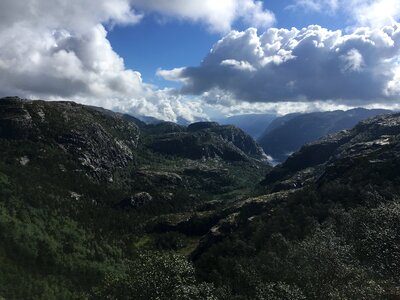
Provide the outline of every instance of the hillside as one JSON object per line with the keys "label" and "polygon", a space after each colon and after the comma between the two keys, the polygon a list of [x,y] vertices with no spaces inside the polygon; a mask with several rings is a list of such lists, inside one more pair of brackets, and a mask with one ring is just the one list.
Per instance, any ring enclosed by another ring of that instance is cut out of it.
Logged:
{"label": "hillside", "polygon": [[[201,123],[186,127],[165,123],[148,126],[134,118],[101,109],[65,102],[30,101],[17,98],[5,98],[0,100],[0,201],[1,208],[0,229],[0,295],[8,299],[70,299],[79,297],[88,292],[108,274],[124,274],[127,264],[141,259],[134,253],[142,253],[146,264],[149,249],[135,250],[137,245],[150,238],[153,245],[157,240],[157,235],[144,236],[147,221],[160,214],[190,211],[217,198],[232,197],[240,190],[240,194],[252,193],[251,186],[257,183],[270,167],[266,164],[263,152],[251,138],[239,129],[212,124],[212,129],[202,128],[209,125]],[[197,238],[188,238],[184,236],[178,238],[190,248]],[[186,150],[177,154],[169,150],[182,147]]]}
{"label": "hillside", "polygon": [[400,113],[375,118],[362,122],[353,129],[330,136],[303,147],[283,164],[270,171],[261,185],[262,195],[237,204],[237,208],[210,230],[194,253],[195,264],[201,279],[226,285],[237,295],[249,299],[263,299],[265,294],[275,299],[398,299],[400,293],[398,277],[400,270],[397,261],[400,256],[399,246],[400,194],[399,188],[400,176],[398,170],[400,162]]}
{"label": "hillside", "polygon": [[258,140],[265,152],[276,160],[282,162],[294,152],[300,149],[301,146],[314,141],[326,135],[334,133],[342,130],[351,128],[361,121],[374,116],[382,114],[389,113],[390,111],[378,109],[367,110],[367,109],[358,108],[346,111],[319,112],[303,114],[292,114],[275,119]]}
{"label": "hillside", "polygon": [[17,98],[0,99],[0,298],[11,299],[284,299],[396,299],[400,296],[399,268],[400,196],[400,114],[388,114],[363,121],[353,128],[323,138],[304,146],[280,166],[273,168],[266,164],[264,153],[253,139],[236,127],[204,122],[184,126],[165,122],[147,125],[132,117],[69,102],[28,101]]}
{"label": "hillside", "polygon": [[255,139],[259,138],[263,133],[268,126],[276,119],[276,115],[272,114],[245,114],[241,115],[237,115],[217,120],[220,124],[233,125],[241,129],[247,133]]}

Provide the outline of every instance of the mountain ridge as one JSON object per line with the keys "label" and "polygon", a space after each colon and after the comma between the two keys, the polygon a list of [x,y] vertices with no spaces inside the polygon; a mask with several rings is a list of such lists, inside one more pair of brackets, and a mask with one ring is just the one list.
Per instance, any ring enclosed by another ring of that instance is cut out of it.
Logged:
{"label": "mountain ridge", "polygon": [[294,152],[300,149],[302,145],[312,142],[323,136],[345,129],[349,129],[354,126],[359,122],[370,117],[382,114],[390,113],[391,111],[380,109],[375,109],[369,110],[361,108],[358,108],[345,111],[340,110],[324,112],[318,112],[302,114],[292,114],[276,119],[258,140],[259,144],[263,147],[264,151],[278,161],[282,162]]}
{"label": "mountain ridge", "polygon": [[398,267],[400,231],[400,114],[390,114],[367,119],[351,129],[327,136],[305,145],[275,169],[266,164],[264,155],[255,141],[240,129],[211,122],[199,122],[186,127],[168,122],[150,125],[136,124],[137,120],[125,115],[68,102],[25,101],[18,98],[0,99],[0,241],[0,295],[7,299],[201,299],[395,299],[399,296]]}
{"label": "mountain ridge", "polygon": [[259,138],[267,127],[276,119],[276,114],[243,114],[241,115],[235,115],[230,117],[217,119],[218,122],[224,125],[233,125],[240,128],[246,132],[250,135],[255,139]]}

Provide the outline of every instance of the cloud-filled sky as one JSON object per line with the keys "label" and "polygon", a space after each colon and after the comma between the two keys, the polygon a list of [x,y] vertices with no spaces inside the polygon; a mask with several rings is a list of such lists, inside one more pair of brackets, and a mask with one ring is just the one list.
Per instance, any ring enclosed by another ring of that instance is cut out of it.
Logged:
{"label": "cloud-filled sky", "polygon": [[272,0],[268,1],[240,0],[30,0],[24,1],[2,0],[0,4],[0,96],[13,95],[51,100],[64,99],[140,115],[148,115],[167,120],[209,118],[252,112],[276,112],[281,114],[295,111],[328,110],[358,106],[373,107],[400,108],[400,4],[399,0]]}

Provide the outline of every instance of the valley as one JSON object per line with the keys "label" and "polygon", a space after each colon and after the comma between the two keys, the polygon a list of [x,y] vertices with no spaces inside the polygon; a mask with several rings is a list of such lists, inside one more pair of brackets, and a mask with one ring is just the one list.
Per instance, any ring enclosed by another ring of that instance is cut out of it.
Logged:
{"label": "valley", "polygon": [[386,114],[361,122],[353,128],[330,135],[306,145],[280,165],[271,167],[261,147],[245,132],[233,126],[204,122],[183,126],[166,122],[148,125],[131,116],[69,102],[46,102],[9,97],[0,100],[0,295],[6,299],[396,299],[399,293],[399,220],[400,114]]}

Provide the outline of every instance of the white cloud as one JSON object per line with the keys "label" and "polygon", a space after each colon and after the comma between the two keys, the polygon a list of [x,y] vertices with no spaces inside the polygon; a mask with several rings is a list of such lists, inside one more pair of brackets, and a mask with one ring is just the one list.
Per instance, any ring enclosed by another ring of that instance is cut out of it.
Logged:
{"label": "white cloud", "polygon": [[221,66],[229,66],[235,69],[245,71],[254,71],[256,70],[249,62],[245,61],[238,61],[234,59],[226,59],[221,62]]}
{"label": "white cloud", "polygon": [[380,27],[395,24],[400,18],[400,1],[396,0],[294,0],[292,4],[287,6],[288,9],[297,10],[302,10],[308,12],[316,12],[326,14],[334,14],[339,13],[344,15],[349,19],[348,21],[354,26],[359,26]]}
{"label": "white cloud", "polygon": [[0,5],[0,96],[15,95],[35,98],[71,100],[137,114],[151,115],[158,118],[174,121],[180,118],[191,120],[204,116],[198,101],[191,99],[186,99],[171,90],[161,90],[143,82],[140,73],[126,68],[123,60],[113,49],[107,38],[107,28],[118,24],[123,25],[136,24],[147,14],[155,12],[165,16],[183,19],[204,24],[214,31],[222,32],[230,29],[234,21],[241,19],[261,27],[269,26],[274,20],[273,14],[264,9],[260,1],[246,0],[223,0],[219,1],[203,0],[188,1],[184,0],[159,1],[153,0],[37,0],[17,1],[13,0],[1,0]]}
{"label": "white cloud", "polygon": [[400,1],[396,0],[352,0],[342,4],[344,7],[348,6],[349,15],[352,15],[356,21],[358,25],[374,27],[379,27],[387,25],[391,25],[395,24],[400,17]]}
{"label": "white cloud", "polygon": [[388,82],[385,89],[385,94],[389,96],[393,96],[400,95],[400,64],[399,62],[396,68],[395,67],[393,79]]}
{"label": "white cloud", "polygon": [[157,12],[164,16],[184,19],[207,24],[212,31],[221,32],[226,32],[230,30],[232,25],[236,20],[240,19],[249,25],[261,28],[265,28],[270,26],[276,21],[273,13],[263,8],[263,2],[251,0],[195,0],[170,0],[166,1],[154,0],[131,0],[133,6],[138,8],[147,12]]}
{"label": "white cloud", "polygon": [[[303,102],[290,102],[268,103],[262,103],[236,102],[232,101],[229,105],[220,102],[208,104],[204,104],[203,108],[207,115],[217,120],[221,115],[226,116],[230,116],[244,114],[249,114],[268,113],[280,115],[285,115],[290,113],[299,112],[303,113],[307,112],[322,111],[347,110],[357,107],[352,105],[340,104],[334,101],[325,101]],[[367,105],[366,108],[381,108],[396,109],[396,107],[392,105],[388,106],[382,105]],[[397,108],[400,107],[398,104]]]}
{"label": "white cloud", "polygon": [[39,0],[16,1],[10,0],[2,0],[0,3],[0,28],[2,31],[13,25],[25,25],[38,30],[49,29],[57,30],[64,29],[76,33],[81,33],[91,29],[93,25],[106,22],[122,24],[133,24],[139,22],[142,16],[134,11],[131,7],[128,0],[87,0],[83,1],[79,0],[51,0],[53,1]]}
{"label": "white cloud", "polygon": [[161,77],[167,80],[172,81],[185,81],[185,79],[181,77],[181,74],[184,69],[185,68],[176,68],[172,70],[164,70],[159,68],[156,73],[156,75]]}
{"label": "white cloud", "polygon": [[[279,113],[319,109],[328,109],[337,103],[334,99],[352,100],[346,105],[353,105],[357,99],[366,99],[370,103],[379,98],[389,100],[397,98],[400,92],[400,71],[398,59],[400,28],[391,21],[399,16],[398,2],[389,0],[370,1],[348,0],[348,10],[360,8],[360,12],[353,16],[362,25],[377,23],[392,25],[381,30],[364,28],[347,35],[315,26],[302,30],[288,30],[272,28],[260,35],[254,27],[242,32],[231,31],[215,45],[199,68],[178,68],[174,70],[158,70],[157,74],[169,80],[183,81],[185,94],[169,89],[161,90],[143,81],[139,72],[125,68],[123,60],[113,49],[107,38],[107,28],[114,25],[134,25],[150,14],[205,24],[212,31],[227,32],[237,20],[259,28],[269,27],[274,21],[274,15],[262,6],[262,1],[248,0],[172,0],[168,1],[150,0],[29,0],[25,1],[1,0],[0,5],[0,95],[17,95],[35,98],[74,100],[79,102],[137,114],[151,115],[158,118],[174,121],[180,118],[191,120],[205,117],[205,113],[226,114],[249,112],[275,111]],[[342,6],[342,1],[323,0],[333,12]],[[322,11],[327,9],[313,0],[315,8]],[[275,103],[262,103],[254,101],[280,101]],[[198,95],[192,97],[188,93]]]}
{"label": "white cloud", "polygon": [[333,101],[349,105],[364,105],[377,102],[393,102],[400,98],[398,80],[400,65],[400,25],[396,24],[381,29],[359,28],[348,34],[323,28],[314,25],[300,30],[294,28],[290,30],[272,28],[259,35],[256,30],[252,28],[242,32],[233,31],[219,41],[204,59],[200,66],[176,69],[169,72],[164,70],[162,74],[167,78],[172,73],[175,80],[184,79],[182,94],[193,94],[201,96],[210,103],[225,103],[232,106],[232,101],[263,102],[293,102]]}
{"label": "white cloud", "polygon": [[294,10],[301,9],[312,12],[322,12],[335,13],[339,7],[339,1],[341,0],[295,0],[293,4],[287,6],[286,8],[289,9]]}
{"label": "white cloud", "polygon": [[342,71],[345,72],[357,72],[361,71],[363,66],[364,66],[364,60],[362,55],[358,50],[354,48],[350,50],[345,54],[339,57],[341,58],[343,62]]}

